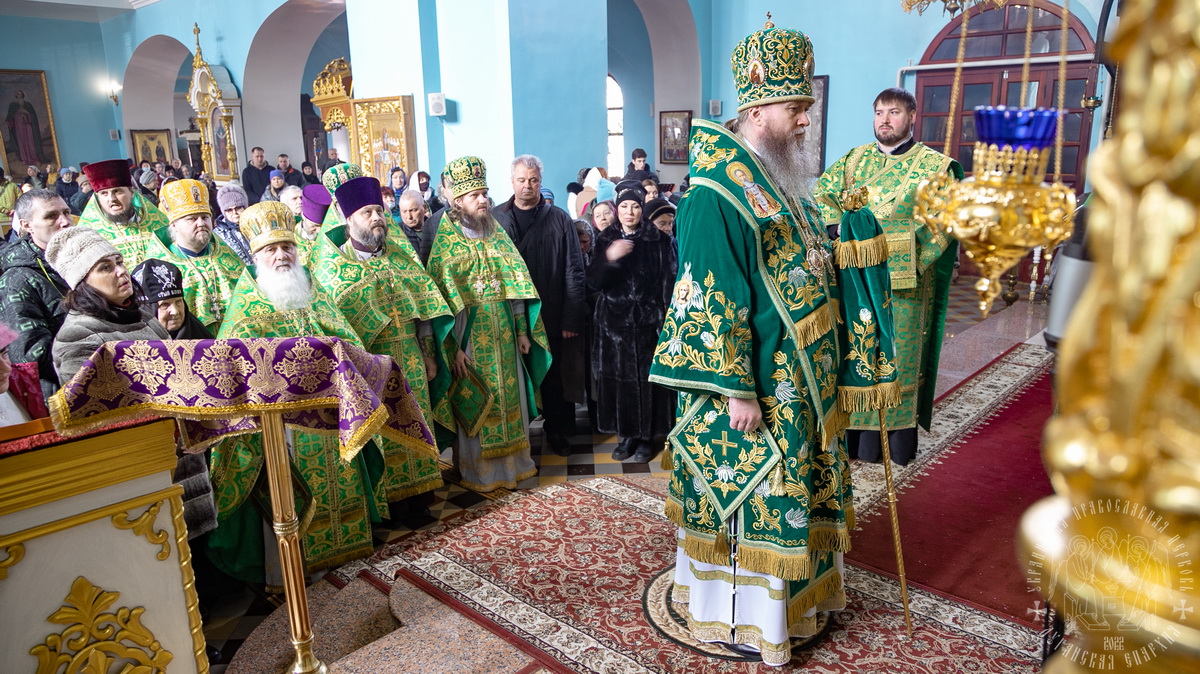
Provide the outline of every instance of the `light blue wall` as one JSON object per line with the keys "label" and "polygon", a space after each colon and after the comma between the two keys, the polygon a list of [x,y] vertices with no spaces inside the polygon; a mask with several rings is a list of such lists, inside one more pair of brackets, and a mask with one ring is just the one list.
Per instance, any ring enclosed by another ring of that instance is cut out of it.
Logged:
{"label": "light blue wall", "polygon": [[696,117],[720,121],[732,116],[727,109],[722,109],[722,115],[710,116],[708,112],[708,101],[713,98],[714,85],[713,72],[723,67],[728,68],[727,56],[724,61],[719,53],[714,59],[713,44],[713,0],[688,0],[695,21],[701,61],[701,109],[696,112]]}
{"label": "light blue wall", "polygon": [[[554,192],[560,206],[566,203],[566,185],[575,180],[581,167],[603,163],[607,153],[605,89],[608,69],[606,46],[607,37],[605,0],[573,0],[568,6],[558,0],[509,0],[510,14],[509,24],[512,53],[512,85],[515,154],[534,154],[541,158],[545,167],[542,183]],[[493,185],[503,176],[507,182],[509,173],[507,164],[503,171],[493,168]]]}
{"label": "light blue wall", "polygon": [[[308,57],[301,83],[302,87],[298,94],[312,94],[312,82],[329,62],[337,58],[346,58],[350,63],[350,50],[347,17],[345,12],[329,25],[314,44]],[[381,54],[380,58],[387,59]]]}
{"label": "light blue wall", "polygon": [[[421,72],[425,92],[442,92],[441,75],[439,64],[440,54],[437,8],[437,0],[418,0],[418,6],[421,64]],[[427,118],[426,129],[427,149],[427,160],[423,161],[421,168],[430,174],[430,181],[436,192],[439,182],[439,176],[447,160],[445,148],[445,140],[442,120],[434,118]],[[416,107],[427,111],[427,101],[414,101]]]}
{"label": "light blue wall", "polygon": [[[0,16],[4,37],[0,42],[0,66],[6,69],[46,71],[47,86],[60,157],[64,164],[77,166],[81,162],[123,154],[120,142],[109,141],[109,129],[120,128],[113,102],[99,89],[99,83],[110,79],[105,63],[104,45],[99,24],[83,22],[31,19],[22,17]],[[6,171],[18,168],[5,166]],[[23,167],[17,175],[24,175]]]}
{"label": "light blue wall", "polygon": [[[654,164],[656,129],[654,114],[654,70],[649,38],[642,14],[633,0],[608,0],[608,69],[621,87],[624,98],[624,126],[625,164],[633,149],[641,147],[651,156],[650,164]],[[606,153],[591,164],[604,166]]]}

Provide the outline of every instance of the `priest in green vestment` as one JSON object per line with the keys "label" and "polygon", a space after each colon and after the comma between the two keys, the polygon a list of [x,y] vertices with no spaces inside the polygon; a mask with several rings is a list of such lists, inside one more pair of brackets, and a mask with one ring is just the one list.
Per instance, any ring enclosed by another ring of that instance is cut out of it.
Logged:
{"label": "priest in green vestment", "polygon": [[[947,171],[960,180],[964,175],[961,166],[949,157],[915,140],[912,134],[917,102],[910,92],[892,87],[879,94],[874,101],[875,141],[855,148],[832,165],[820,178],[814,192],[824,223],[835,231],[844,214],[838,197],[846,189],[865,187],[869,193],[868,206],[883,227],[887,243],[892,296],[891,306],[896,328],[896,363],[902,398],[901,404],[885,412],[892,460],[904,466],[917,455],[917,425],[929,430],[951,277],[958,247],[939,231],[933,231],[917,223],[912,216],[918,187],[922,181]],[[849,457],[878,463],[882,455],[877,413],[854,413],[851,418],[848,445]]]}
{"label": "priest in green vestment", "polygon": [[[676,222],[679,270],[650,372],[650,380],[680,392],[678,416],[663,463],[672,469],[665,514],[680,527],[672,596],[695,639],[722,643],[737,653],[758,655],[768,666],[788,663],[793,646],[820,635],[830,619],[827,612],[845,607],[842,556],[849,549],[854,520],[849,463],[841,438],[851,407],[862,408],[884,396],[887,386],[871,392],[875,375],[848,380],[848,334],[867,334],[874,316],[857,295],[844,296],[832,244],[806,186],[818,172],[803,140],[812,103],[813,48],[802,32],[768,24],[736,45],[731,61],[739,102],[736,133],[709,121],[694,121],[690,141],[690,188],[680,202]],[[883,275],[881,256],[852,255],[856,277],[868,266]]]}
{"label": "priest in green vestment", "polygon": [[[361,348],[361,341],[330,299],[298,263],[293,230],[295,221],[290,209],[278,202],[260,202],[243,211],[239,225],[248,240],[256,265],[245,269],[235,288],[218,337],[222,339],[278,338],[328,334]],[[300,509],[305,566],[309,573],[370,555],[373,549],[372,526],[385,504],[373,497],[383,463],[370,443],[349,463],[340,459],[337,437],[289,427],[288,442],[293,464],[293,479],[301,482],[300,492],[309,498]],[[212,449],[211,476],[220,524],[209,536],[209,555],[224,572],[248,582],[265,582],[271,587],[279,581],[274,540],[263,524],[270,521],[269,500],[265,490],[261,435],[255,434],[228,439]]]}
{"label": "priest in green vestment", "polygon": [[238,255],[222,241],[214,236],[208,189],[203,183],[190,179],[171,181],[163,186],[160,195],[160,206],[170,221],[169,225],[156,231],[148,252],[150,257],[167,261],[179,268],[183,275],[183,297],[191,314],[213,335],[219,332],[226,305],[245,267]]}
{"label": "priest in green vestment", "polygon": [[540,301],[528,269],[515,245],[491,215],[485,167],[480,158],[467,156],[448,163],[447,172],[453,181],[451,203],[444,213],[432,245],[427,269],[446,301],[452,315],[434,319],[434,334],[439,337],[444,360],[454,376],[446,395],[433,401],[435,421],[452,432],[453,457],[465,486],[480,492],[533,486],[537,471],[530,454],[528,423],[536,414],[536,395],[551,361],[540,309]]}
{"label": "priest in green vestment", "polygon": [[95,196],[89,200],[80,217],[78,225],[92,228],[101,233],[122,254],[126,267],[132,268],[154,255],[149,252],[154,245],[155,232],[168,225],[167,217],[156,205],[145,199],[134,190],[128,163],[123,159],[114,159],[88,164],[83,170],[92,186]]}
{"label": "priest in green vestment", "polygon": [[[309,266],[316,281],[330,297],[371,353],[390,356],[400,365],[427,421],[432,419],[430,380],[437,381],[436,399],[444,396],[450,378],[442,367],[443,377],[436,379],[438,354],[431,319],[451,315],[445,301],[406,237],[395,228],[388,228],[380,184],[376,178],[365,176],[347,181],[336,190],[336,202],[346,223],[318,235],[318,241]],[[382,484],[389,503],[431,491],[443,484],[437,456],[435,452],[416,452],[381,437],[378,441],[387,465]]]}

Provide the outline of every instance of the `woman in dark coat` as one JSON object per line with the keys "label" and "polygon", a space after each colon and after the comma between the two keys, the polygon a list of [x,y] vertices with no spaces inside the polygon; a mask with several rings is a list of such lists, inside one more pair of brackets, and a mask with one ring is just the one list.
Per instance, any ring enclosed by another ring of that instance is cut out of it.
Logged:
{"label": "woman in dark coat", "polygon": [[658,451],[673,425],[676,401],[674,392],[649,383],[648,375],[676,272],[676,255],[670,239],[642,218],[644,194],[637,188],[630,188],[617,195],[617,222],[600,233],[596,241],[588,274],[589,287],[597,292],[593,319],[592,370],[597,398],[597,426],[601,433],[616,433],[620,439],[612,458],[622,460],[632,456],[637,463],[648,462]]}

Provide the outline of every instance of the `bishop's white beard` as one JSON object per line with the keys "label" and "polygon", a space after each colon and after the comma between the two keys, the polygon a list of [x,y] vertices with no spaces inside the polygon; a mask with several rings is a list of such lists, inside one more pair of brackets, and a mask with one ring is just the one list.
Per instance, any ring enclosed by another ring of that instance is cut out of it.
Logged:
{"label": "bishop's white beard", "polygon": [[261,267],[257,271],[257,281],[260,289],[277,310],[283,311],[309,308],[312,297],[312,289],[310,280],[302,267],[292,266],[286,271],[277,271],[272,268]]}
{"label": "bishop's white beard", "polygon": [[761,152],[760,159],[768,171],[775,185],[788,196],[798,200],[811,198],[811,186],[819,174],[816,155],[805,151],[804,137],[789,134],[783,137],[769,136],[761,138],[757,149]]}

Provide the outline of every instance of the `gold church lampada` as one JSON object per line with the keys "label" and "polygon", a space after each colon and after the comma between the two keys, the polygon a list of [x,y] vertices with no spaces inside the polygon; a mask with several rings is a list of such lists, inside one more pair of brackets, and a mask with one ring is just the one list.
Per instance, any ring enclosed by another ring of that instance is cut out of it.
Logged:
{"label": "gold church lampada", "polygon": [[981,277],[976,286],[980,299],[979,310],[986,318],[1000,290],[1000,277],[1039,245],[1049,251],[1071,235],[1076,198],[1072,189],[1058,182],[1044,183],[1048,161],[1052,153],[1059,112],[1053,109],[1021,109],[980,106],[974,114],[979,140],[974,147],[974,175],[960,182],[945,174],[924,181],[918,188],[914,217],[924,225],[943,232],[959,241],[968,257],[980,269]]}

